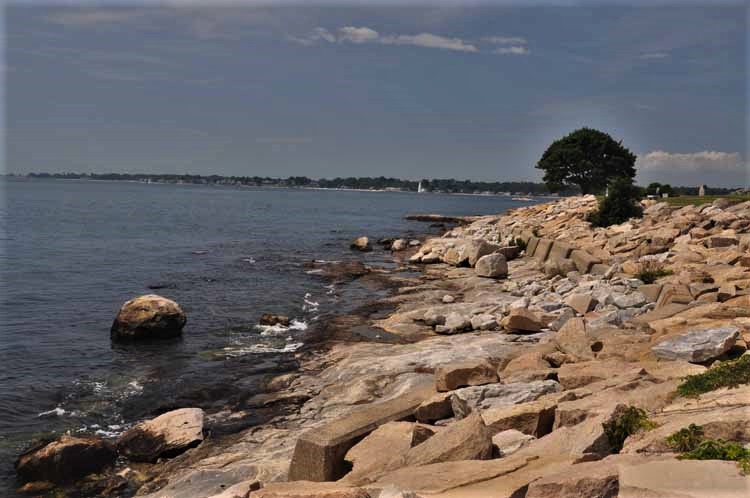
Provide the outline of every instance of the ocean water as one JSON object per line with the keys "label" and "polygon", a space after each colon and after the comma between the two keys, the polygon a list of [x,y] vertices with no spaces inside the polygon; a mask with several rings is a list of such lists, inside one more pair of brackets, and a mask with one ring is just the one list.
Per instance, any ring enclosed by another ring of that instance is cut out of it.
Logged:
{"label": "ocean water", "polygon": [[[306,329],[329,314],[352,305],[336,287],[309,269],[310,260],[330,261],[362,259],[369,264],[387,264],[390,258],[384,250],[365,254],[350,252],[348,242],[356,236],[380,237],[427,233],[428,224],[403,220],[404,215],[417,212],[456,215],[496,213],[523,204],[505,197],[375,192],[236,188],[228,187],[6,178],[1,182],[5,201],[0,212],[0,423],[0,496],[11,495],[14,487],[12,462],[32,437],[47,433],[88,432],[114,436],[132,422],[170,408],[196,406],[218,410],[242,385],[243,395],[251,395],[263,373],[295,368],[292,352],[304,343]],[[154,292],[178,301],[189,317],[182,339],[159,344],[113,345],[108,331],[120,304],[135,296]],[[255,326],[261,313],[285,313],[296,320],[288,330],[261,330]]]}

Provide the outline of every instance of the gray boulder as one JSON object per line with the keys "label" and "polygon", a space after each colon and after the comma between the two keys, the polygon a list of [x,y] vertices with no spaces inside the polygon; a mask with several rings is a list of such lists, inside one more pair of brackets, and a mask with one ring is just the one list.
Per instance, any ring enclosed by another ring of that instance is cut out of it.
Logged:
{"label": "gray boulder", "polygon": [[724,327],[694,330],[678,336],[670,338],[654,346],[652,350],[657,357],[672,360],[684,360],[695,363],[701,363],[716,358],[733,347],[741,331],[738,327],[730,325]]}
{"label": "gray boulder", "polygon": [[501,254],[497,253],[483,256],[476,261],[475,271],[478,276],[490,278],[502,278],[508,275],[508,268],[506,258]]}

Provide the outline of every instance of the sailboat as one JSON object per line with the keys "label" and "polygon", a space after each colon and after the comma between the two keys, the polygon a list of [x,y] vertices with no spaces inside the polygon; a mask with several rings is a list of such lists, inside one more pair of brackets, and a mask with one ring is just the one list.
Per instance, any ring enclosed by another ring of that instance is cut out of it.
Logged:
{"label": "sailboat", "polygon": [[418,188],[417,192],[420,193],[426,192],[423,186],[421,180],[418,184]]}

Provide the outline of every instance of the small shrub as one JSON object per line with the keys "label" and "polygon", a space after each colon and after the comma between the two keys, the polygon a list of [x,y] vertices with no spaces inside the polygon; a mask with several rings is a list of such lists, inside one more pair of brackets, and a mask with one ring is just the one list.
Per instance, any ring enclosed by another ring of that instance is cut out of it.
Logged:
{"label": "small shrub", "polygon": [[726,387],[732,388],[744,384],[750,384],[750,356],[744,354],[739,359],[722,362],[699,374],[687,376],[683,382],[677,387],[677,393],[681,396],[692,397],[721,388]]}
{"label": "small shrub", "polygon": [[714,460],[735,461],[744,473],[750,473],[750,451],[738,443],[719,440],[705,440],[699,444],[696,448],[679,456],[678,459],[699,460]]}
{"label": "small shrub", "polygon": [[704,431],[702,427],[691,423],[688,427],[681,429],[667,437],[666,440],[667,445],[673,450],[681,452],[689,452],[695,450],[703,440]]}
{"label": "small shrub", "polygon": [[622,450],[625,440],[631,435],[643,430],[651,430],[656,426],[648,417],[644,410],[633,406],[628,406],[621,415],[608,422],[603,424],[604,432],[607,438],[613,453],[618,453]]}
{"label": "small shrub", "polygon": [[598,210],[591,212],[586,219],[594,226],[601,227],[606,227],[615,224],[619,224],[624,222],[631,218],[638,218],[642,216],[642,209],[639,203],[642,196],[641,189],[633,184],[631,178],[625,177],[618,177],[610,183],[608,195],[600,199]]}
{"label": "small shrub", "polygon": [[525,251],[527,247],[527,243],[524,239],[520,238],[516,238],[515,241],[515,245],[518,246],[520,251]]}
{"label": "small shrub", "polygon": [[664,267],[663,263],[661,263],[655,260],[648,260],[641,262],[639,272],[634,276],[646,284],[652,284],[659,278],[672,274],[671,270]]}

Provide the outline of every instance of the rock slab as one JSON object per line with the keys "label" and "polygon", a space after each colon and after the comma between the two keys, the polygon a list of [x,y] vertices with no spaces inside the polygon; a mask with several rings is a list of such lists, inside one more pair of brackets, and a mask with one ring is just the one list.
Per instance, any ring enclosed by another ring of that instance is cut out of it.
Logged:
{"label": "rock slab", "polygon": [[699,363],[714,359],[730,349],[735,344],[740,332],[738,327],[731,325],[729,326],[690,331],[686,333],[666,340],[654,346],[652,350],[657,357],[672,360],[684,360],[695,363]]}
{"label": "rock slab", "polygon": [[154,419],[138,424],[124,433],[118,441],[118,449],[121,454],[134,461],[147,462],[154,462],[161,457],[173,457],[199,444],[203,439],[203,429],[204,411],[198,408],[185,408],[168,412]]}
{"label": "rock slab", "polygon": [[37,445],[20,455],[15,464],[16,471],[21,482],[44,481],[62,484],[75,481],[87,475],[98,472],[115,463],[116,455],[114,446],[101,438],[93,437],[85,437],[63,436],[54,441]]}

